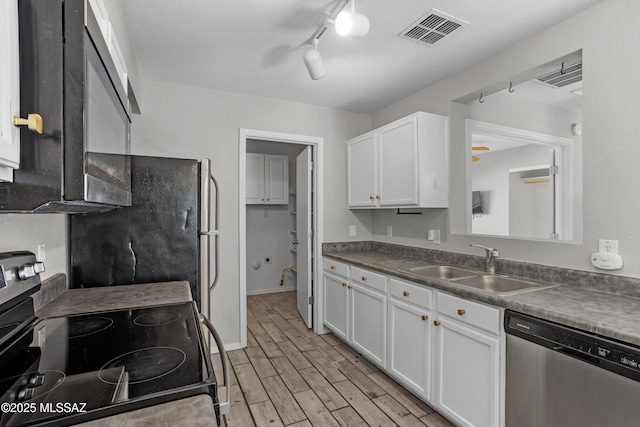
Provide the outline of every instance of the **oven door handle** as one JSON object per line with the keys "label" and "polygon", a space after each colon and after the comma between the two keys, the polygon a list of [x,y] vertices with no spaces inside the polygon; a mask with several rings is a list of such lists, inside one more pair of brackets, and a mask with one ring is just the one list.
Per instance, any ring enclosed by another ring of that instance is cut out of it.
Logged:
{"label": "oven door handle", "polygon": [[221,415],[228,414],[230,410],[231,393],[228,357],[224,347],[224,345],[219,335],[214,327],[204,314],[199,314],[200,321],[209,331],[213,337],[219,350],[222,363],[224,385],[225,391],[225,399],[223,400],[219,397],[219,410]]}

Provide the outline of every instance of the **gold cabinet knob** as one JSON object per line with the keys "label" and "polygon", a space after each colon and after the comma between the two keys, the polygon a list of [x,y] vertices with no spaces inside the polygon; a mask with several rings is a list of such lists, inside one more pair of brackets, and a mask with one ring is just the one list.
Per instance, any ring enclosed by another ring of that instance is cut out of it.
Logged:
{"label": "gold cabinet knob", "polygon": [[367,280],[366,276],[362,276],[361,279],[363,281],[367,281]]}
{"label": "gold cabinet knob", "polygon": [[458,309],[457,311],[458,315],[462,316],[463,315],[465,314],[465,310],[463,309]]}
{"label": "gold cabinet knob", "polygon": [[428,316],[427,315],[423,315],[422,314],[421,319],[424,321],[428,320]]}
{"label": "gold cabinet knob", "polygon": [[375,198],[378,200],[380,200],[381,196],[380,198],[380,195],[376,195]]}
{"label": "gold cabinet knob", "polygon": [[434,326],[439,326],[441,324],[440,321],[435,320],[434,323],[433,321]]}
{"label": "gold cabinet knob", "polygon": [[410,293],[406,291],[403,291],[403,296],[407,297],[408,295],[409,297]]}
{"label": "gold cabinet knob", "polygon": [[352,286],[350,285],[346,286],[349,288],[347,289],[352,289]]}
{"label": "gold cabinet knob", "polygon": [[13,121],[13,125],[17,127],[23,126],[27,126],[29,130],[34,131],[42,135],[43,129],[43,122],[42,117],[38,114],[28,114],[27,120],[14,115]]}
{"label": "gold cabinet knob", "polygon": [[369,196],[371,201],[375,200],[374,199],[374,196],[372,195]]}
{"label": "gold cabinet knob", "polygon": [[331,265],[330,268],[331,270],[335,270],[335,266],[333,265]]}
{"label": "gold cabinet knob", "polygon": [[348,285],[346,283],[342,283],[342,286],[345,287]]}

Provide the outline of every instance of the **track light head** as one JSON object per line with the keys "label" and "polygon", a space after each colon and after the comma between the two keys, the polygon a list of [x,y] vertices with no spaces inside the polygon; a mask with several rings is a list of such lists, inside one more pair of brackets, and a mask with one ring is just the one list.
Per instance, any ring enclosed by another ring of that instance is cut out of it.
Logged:
{"label": "track light head", "polygon": [[318,39],[314,39],[313,43],[313,47],[309,49],[304,52],[303,57],[304,61],[311,78],[314,80],[318,80],[324,77],[326,70],[323,62],[319,52],[317,49],[319,43]]}
{"label": "track light head", "polygon": [[368,18],[361,14],[355,13],[355,0],[350,0],[351,4],[351,10],[340,12],[335,19],[335,28],[337,33],[342,36],[357,37],[363,37],[368,34],[370,26]]}

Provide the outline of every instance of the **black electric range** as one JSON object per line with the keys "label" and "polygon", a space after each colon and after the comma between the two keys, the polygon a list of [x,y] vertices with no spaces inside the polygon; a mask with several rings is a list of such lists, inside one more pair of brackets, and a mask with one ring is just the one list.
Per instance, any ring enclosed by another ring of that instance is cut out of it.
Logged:
{"label": "black electric range", "polygon": [[217,389],[208,350],[198,322],[199,316],[194,302],[181,303],[42,319],[34,318],[32,298],[26,298],[0,316],[0,427],[28,425],[69,425],[200,394],[211,395],[218,418]]}

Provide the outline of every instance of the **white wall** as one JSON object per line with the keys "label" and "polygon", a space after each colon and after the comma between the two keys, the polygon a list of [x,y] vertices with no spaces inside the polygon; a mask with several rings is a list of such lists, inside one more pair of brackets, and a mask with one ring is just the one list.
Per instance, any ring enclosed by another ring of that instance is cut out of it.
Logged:
{"label": "white wall", "polygon": [[[295,290],[295,273],[285,273],[285,282],[280,287],[281,269],[295,264],[290,248],[294,236],[288,231],[293,229],[292,224],[292,216],[289,211],[288,205],[247,205],[246,263],[246,279],[247,295]],[[264,262],[267,257],[271,259],[271,263]]]}
{"label": "white wall", "polygon": [[[134,154],[194,158],[211,157],[213,172],[220,186],[221,212],[219,222],[220,259],[218,284],[212,295],[212,319],[227,344],[240,343],[239,258],[239,239],[238,196],[239,128],[245,128],[324,137],[324,159],[326,167],[324,178],[325,198],[324,202],[325,214],[324,236],[319,237],[324,241],[370,240],[371,212],[352,212],[347,209],[346,196],[346,140],[371,129],[371,116],[276,100],[148,81],[143,81],[144,109],[143,115],[134,116],[132,127],[132,149]],[[349,224],[356,224],[360,234],[350,238],[348,232]]]}
{"label": "white wall", "polygon": [[63,214],[0,214],[0,252],[4,252],[20,250],[27,250],[37,254],[37,248],[40,243],[45,244],[45,265],[46,271],[41,276],[42,280],[57,273],[68,273],[67,224],[67,216]]}
{"label": "white wall", "polygon": [[[582,153],[583,201],[583,241],[578,243],[533,242],[504,238],[472,237],[447,233],[448,221],[447,213],[441,210],[429,211],[417,217],[398,217],[388,212],[374,213],[373,228],[374,240],[387,241],[465,253],[482,254],[468,247],[469,243],[481,243],[499,248],[503,258],[593,271],[589,257],[597,248],[599,238],[618,239],[620,252],[625,260],[624,268],[611,273],[640,277],[640,226],[637,220],[640,204],[638,193],[640,171],[637,162],[640,157],[640,134],[637,117],[640,107],[640,86],[637,75],[640,64],[640,32],[636,30],[640,7],[638,0],[608,0],[510,48],[478,65],[467,69],[373,114],[373,126],[377,127],[418,110],[448,115],[450,101],[498,81],[508,81],[509,77],[583,48],[584,78]],[[450,165],[452,188],[463,179],[464,151],[453,145],[450,149]],[[439,246],[428,245],[425,238],[427,228],[440,228],[443,232],[443,243]],[[451,215],[464,203],[465,194],[452,190],[450,196]],[[385,238],[387,225],[393,225],[395,238]],[[603,23],[613,23],[601,32]]]}

